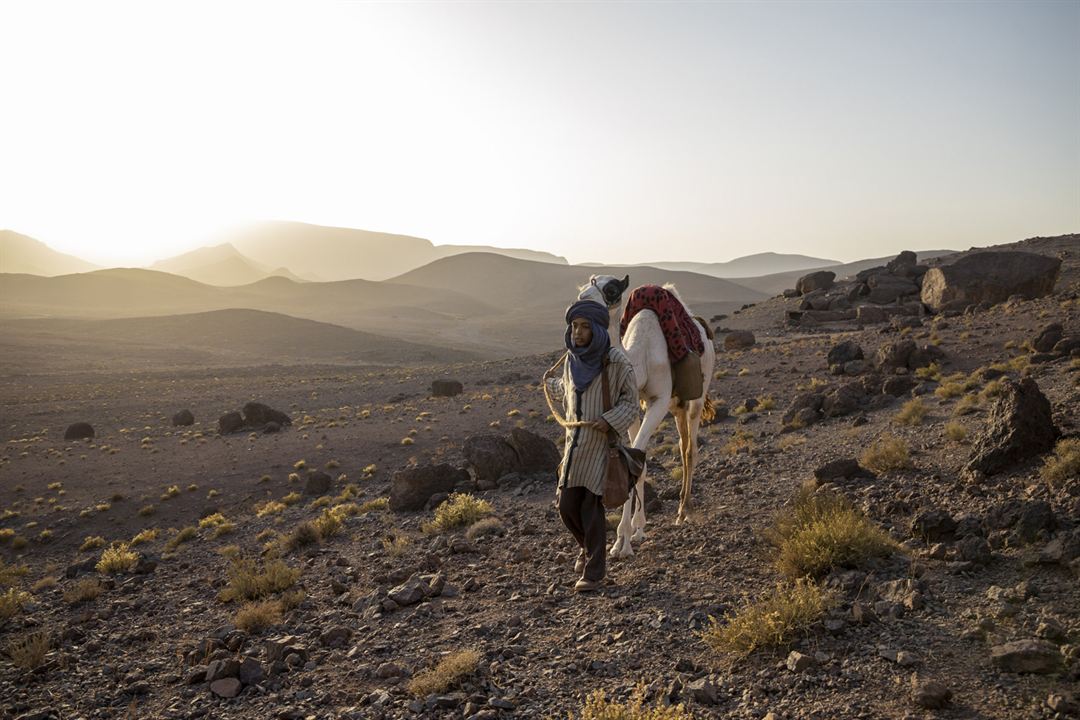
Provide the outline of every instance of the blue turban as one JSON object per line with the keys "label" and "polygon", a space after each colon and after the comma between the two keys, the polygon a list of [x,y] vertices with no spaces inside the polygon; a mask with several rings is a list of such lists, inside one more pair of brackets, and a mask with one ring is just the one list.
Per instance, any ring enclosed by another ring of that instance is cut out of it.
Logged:
{"label": "blue turban", "polygon": [[[609,320],[608,309],[601,304],[590,300],[578,300],[567,309],[565,317],[567,325],[564,338],[568,353],[568,359],[572,381],[576,390],[584,391],[601,371],[604,358],[607,354],[610,347],[610,340],[608,332]],[[592,332],[592,342],[586,347],[575,347],[572,338],[571,321],[576,318],[583,318],[589,321]]]}

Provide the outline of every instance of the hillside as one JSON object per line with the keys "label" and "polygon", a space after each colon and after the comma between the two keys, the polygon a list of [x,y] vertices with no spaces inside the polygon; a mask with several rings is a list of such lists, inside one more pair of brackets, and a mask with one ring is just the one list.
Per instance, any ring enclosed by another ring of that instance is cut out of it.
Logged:
{"label": "hillside", "polygon": [[184,254],[156,262],[149,269],[180,275],[205,284],[220,286],[235,286],[249,284],[268,277],[275,276],[285,277],[296,282],[304,281],[284,267],[275,269],[265,266],[246,257],[229,244],[225,243],[220,245],[199,248]]}
{"label": "hillside", "polygon": [[474,251],[488,251],[529,260],[566,264],[564,259],[545,252],[457,245],[437,246],[428,240],[416,237],[347,228],[329,227],[293,222],[264,222],[233,232],[223,238],[249,258],[270,267],[286,267],[304,278],[327,281],[351,279],[385,280],[444,257]]}
{"label": "hillside", "polygon": [[[732,281],[771,296],[781,293],[784,289],[793,288],[799,278],[811,270],[798,270],[753,277],[744,277],[732,278]],[[838,280],[854,275],[863,270],[885,264],[896,256],[886,256],[847,263],[830,265],[814,268],[814,271],[833,271]],[[934,250],[930,251],[920,251],[916,253],[919,263],[925,263],[931,259],[954,253],[954,250]]]}
{"label": "hillside", "polygon": [[408,365],[430,362],[455,362],[475,357],[470,353],[417,344],[338,326],[265,311],[228,309],[192,314],[100,320],[59,319],[0,320],[0,353],[4,358],[4,374],[141,370],[168,368],[244,367],[309,363],[366,363]]}
{"label": "hillside", "polygon": [[764,252],[737,258],[727,262],[717,263],[682,262],[654,262],[645,264],[658,268],[694,272],[722,278],[743,278],[787,272],[806,271],[823,267],[838,265],[837,261],[794,254],[787,254]]}
{"label": "hillside", "polygon": [[0,230],[0,273],[25,273],[44,276],[53,276],[71,273],[87,272],[96,269],[97,266],[74,256],[55,251],[42,242],[28,236],[9,230]]}

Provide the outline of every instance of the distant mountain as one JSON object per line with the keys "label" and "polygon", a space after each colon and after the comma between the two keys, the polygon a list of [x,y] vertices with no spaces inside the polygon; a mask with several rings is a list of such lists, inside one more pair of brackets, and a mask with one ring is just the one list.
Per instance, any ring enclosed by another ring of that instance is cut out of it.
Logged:
{"label": "distant mountain", "polygon": [[206,284],[218,286],[235,286],[249,284],[268,277],[275,276],[285,277],[296,282],[304,282],[285,267],[273,269],[256,262],[244,256],[230,244],[224,243],[219,245],[201,248],[154,263],[150,269],[183,276]]}
{"label": "distant mountain", "polygon": [[[800,277],[812,270],[805,269],[796,271],[782,272],[755,277],[746,277],[732,278],[732,281],[749,288],[765,293],[770,296],[781,293],[784,289],[793,288]],[[884,265],[897,256],[891,255],[883,257],[862,260],[844,264],[837,264],[813,268],[812,271],[831,271],[835,273],[837,281],[852,276],[865,269]],[[918,262],[923,263],[931,259],[950,254],[956,251],[950,250],[917,251]]]}
{"label": "distant mountain", "polygon": [[727,262],[717,263],[682,262],[666,262],[644,263],[650,266],[664,269],[694,272],[722,278],[732,278],[751,277],[777,273],[814,269],[826,266],[838,265],[838,261],[795,254],[785,254],[766,252],[740,257]]}
{"label": "distant mountain", "polygon": [[267,222],[257,224],[228,235],[225,239],[246,256],[268,267],[287,267],[303,277],[320,280],[366,279],[371,280],[388,279],[446,256],[479,250],[484,250],[513,257],[566,265],[566,259],[551,254],[527,250],[488,248],[477,246],[437,246],[425,239],[409,236],[291,222]]}
{"label": "distant mountain", "polygon": [[0,320],[0,351],[5,357],[4,372],[42,372],[200,367],[247,366],[324,362],[395,364],[448,363],[476,358],[473,353],[404,341],[334,325],[256,310],[230,309],[202,313],[103,320],[69,319]]}
{"label": "distant mountain", "polygon": [[44,276],[51,276],[92,271],[99,267],[76,257],[55,251],[37,239],[8,230],[0,230],[0,273],[23,273]]}

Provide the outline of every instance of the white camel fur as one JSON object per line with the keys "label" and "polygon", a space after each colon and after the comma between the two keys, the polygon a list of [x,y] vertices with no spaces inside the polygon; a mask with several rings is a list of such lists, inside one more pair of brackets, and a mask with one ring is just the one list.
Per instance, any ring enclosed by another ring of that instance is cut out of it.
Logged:
{"label": "white camel fur", "polygon": [[[703,396],[680,407],[677,398],[672,398],[673,378],[665,339],[657,315],[649,310],[639,311],[629,323],[624,337],[620,337],[619,327],[622,307],[622,295],[629,283],[628,276],[621,280],[609,275],[593,276],[588,284],[580,289],[579,299],[593,300],[608,307],[611,318],[609,330],[613,345],[623,350],[633,366],[640,399],[645,407],[644,418],[630,427],[629,436],[632,447],[645,450],[669,410],[675,419],[680,440],[679,445],[683,473],[676,525],[688,521],[692,510],[691,492],[698,448],[697,435],[705,406],[711,408],[708,392],[715,364],[715,348],[705,328],[696,320],[704,346],[701,362],[703,377]],[[623,506],[615,542],[608,553],[613,559],[633,556],[631,541],[643,540],[646,521],[644,506],[644,486],[648,464],[638,480],[635,492]],[[664,287],[671,291],[692,317],[694,317],[671,284]]]}

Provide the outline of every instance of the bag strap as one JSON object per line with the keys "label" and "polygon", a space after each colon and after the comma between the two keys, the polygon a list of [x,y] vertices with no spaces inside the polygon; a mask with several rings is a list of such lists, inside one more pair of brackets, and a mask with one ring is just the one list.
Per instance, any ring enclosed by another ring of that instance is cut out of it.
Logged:
{"label": "bag strap", "polygon": [[[605,413],[612,409],[609,380],[608,375],[608,368],[610,364],[610,359],[606,353],[602,361],[602,368],[601,372],[602,384],[603,412]],[[618,436],[612,428],[608,434],[609,444],[614,445],[618,444]]]}

